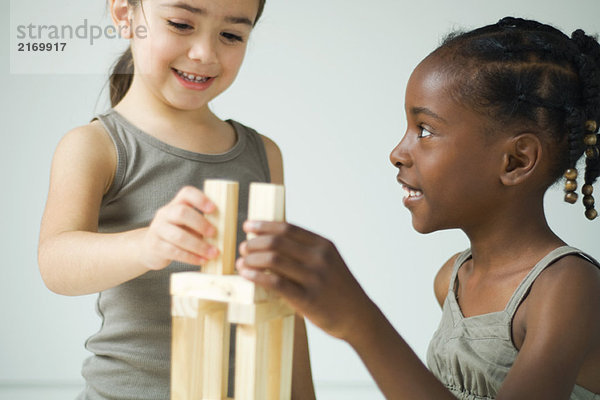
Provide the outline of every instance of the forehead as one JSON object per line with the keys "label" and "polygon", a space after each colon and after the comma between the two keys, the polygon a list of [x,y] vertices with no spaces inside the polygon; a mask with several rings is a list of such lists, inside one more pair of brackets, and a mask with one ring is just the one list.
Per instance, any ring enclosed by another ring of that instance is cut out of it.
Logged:
{"label": "forehead", "polygon": [[442,102],[447,99],[452,81],[447,74],[442,71],[440,67],[439,62],[428,57],[418,64],[412,73],[407,84],[406,95],[406,101],[417,102],[421,106],[430,106]]}
{"label": "forehead", "polygon": [[407,112],[415,108],[425,108],[444,118],[447,122],[456,122],[463,121],[465,114],[475,114],[475,112],[466,107],[457,100],[453,94],[453,88],[460,82],[444,69],[444,61],[436,56],[429,56],[420,63],[415,69],[411,75],[407,84],[405,101]]}

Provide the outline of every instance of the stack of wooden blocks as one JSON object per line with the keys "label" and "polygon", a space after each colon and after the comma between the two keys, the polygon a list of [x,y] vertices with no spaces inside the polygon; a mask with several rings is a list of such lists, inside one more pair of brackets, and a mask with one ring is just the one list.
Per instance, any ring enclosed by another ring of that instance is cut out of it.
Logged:
{"label": "stack of wooden blocks", "polygon": [[[294,321],[294,311],[281,299],[239,276],[234,275],[238,205],[238,182],[207,179],[204,186],[204,193],[217,205],[217,211],[205,216],[218,229],[217,237],[211,242],[220,250],[220,256],[206,265],[201,272],[186,272],[173,274],[171,278],[172,312],[172,345],[171,400],[220,400],[227,399],[229,360],[230,324],[236,323],[235,384],[234,391],[236,400],[289,400],[291,396],[291,385]],[[284,221],[284,187],[279,185],[252,182],[250,186],[248,220]]]}

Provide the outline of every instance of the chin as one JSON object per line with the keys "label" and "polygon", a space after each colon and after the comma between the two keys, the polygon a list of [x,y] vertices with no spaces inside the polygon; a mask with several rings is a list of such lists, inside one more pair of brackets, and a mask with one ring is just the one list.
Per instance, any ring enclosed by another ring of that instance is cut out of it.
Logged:
{"label": "chin", "polygon": [[432,224],[431,221],[426,221],[420,220],[413,215],[412,218],[412,223],[413,229],[419,233],[423,234],[427,234],[442,230],[449,229],[449,228]]}
{"label": "chin", "polygon": [[413,229],[419,233],[424,234],[430,233],[433,232],[427,225],[415,218],[414,214],[412,218],[412,223]]}

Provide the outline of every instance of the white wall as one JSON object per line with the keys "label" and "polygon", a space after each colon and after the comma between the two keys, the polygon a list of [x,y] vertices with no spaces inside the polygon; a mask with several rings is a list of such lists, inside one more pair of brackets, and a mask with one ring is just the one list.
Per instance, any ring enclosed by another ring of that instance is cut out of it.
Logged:
{"label": "white wall", "polygon": [[[468,245],[460,232],[443,232],[422,236],[412,231],[409,214],[401,205],[402,192],[387,157],[404,131],[403,101],[405,84],[412,69],[452,28],[469,28],[493,22],[506,15],[532,17],[570,31],[580,27],[592,32],[600,30],[597,23],[600,7],[597,0],[558,1],[538,0],[508,0],[485,2],[475,0],[433,1],[370,0],[269,0],[263,17],[253,36],[246,62],[235,85],[213,104],[216,112],[224,118],[234,118],[273,138],[281,147],[285,159],[289,220],[310,228],[334,240],[361,283],[421,357],[441,315],[432,293],[432,279],[443,260]],[[53,151],[60,137],[72,127],[87,123],[94,113],[106,109],[106,92],[99,97],[106,80],[105,72],[125,43],[118,40],[102,40],[92,46],[80,39],[71,41],[67,53],[30,55],[31,61],[9,60],[9,54],[25,57],[16,53],[16,24],[81,24],[86,17],[90,23],[108,24],[102,1],[61,0],[42,3],[32,0],[5,0],[1,4],[4,33],[0,44],[4,61],[0,66],[0,102],[3,155],[0,159],[3,189],[0,201],[1,248],[3,277],[0,282],[0,399],[26,399],[74,396],[82,382],[79,372],[82,360],[87,356],[82,344],[100,325],[94,310],[94,296],[67,298],[50,293],[43,285],[36,266],[37,236],[48,185],[49,167]],[[308,327],[314,377],[321,399],[380,398],[366,370],[348,346]],[[582,216],[582,207],[563,204],[560,189],[553,189],[547,197],[548,213],[553,228],[571,243],[600,258],[598,242],[599,222],[590,223]],[[36,74],[18,74],[23,71],[40,72]]]}

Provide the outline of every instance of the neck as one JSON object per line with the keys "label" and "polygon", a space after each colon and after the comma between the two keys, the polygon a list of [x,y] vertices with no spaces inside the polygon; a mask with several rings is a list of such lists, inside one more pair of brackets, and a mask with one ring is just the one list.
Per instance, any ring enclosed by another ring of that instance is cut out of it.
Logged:
{"label": "neck", "polygon": [[[507,207],[499,210],[493,214],[483,223],[463,229],[470,241],[471,245],[473,264],[476,268],[484,268],[488,269],[501,268],[505,269],[509,265],[513,265],[519,269],[523,263],[529,265],[532,259],[538,259],[555,248],[565,244],[549,227],[543,210],[543,195],[540,195],[528,202],[510,200],[506,201]],[[524,263],[515,262],[517,258]]]}
{"label": "neck", "polygon": [[190,127],[195,127],[196,134],[199,127],[205,126],[210,128],[221,121],[212,112],[206,104],[200,108],[191,110],[183,110],[174,107],[151,91],[146,86],[138,75],[134,75],[131,86],[125,96],[114,108],[141,129],[150,133],[168,127],[169,131],[174,132],[183,132]]}
{"label": "neck", "polygon": [[235,144],[236,138],[234,129],[211,112],[207,104],[199,108],[191,110],[179,109],[173,106],[148,89],[140,77],[135,75],[132,84],[126,96],[113,108],[134,125],[146,133],[168,144],[185,150],[199,153],[216,154],[226,152]]}

